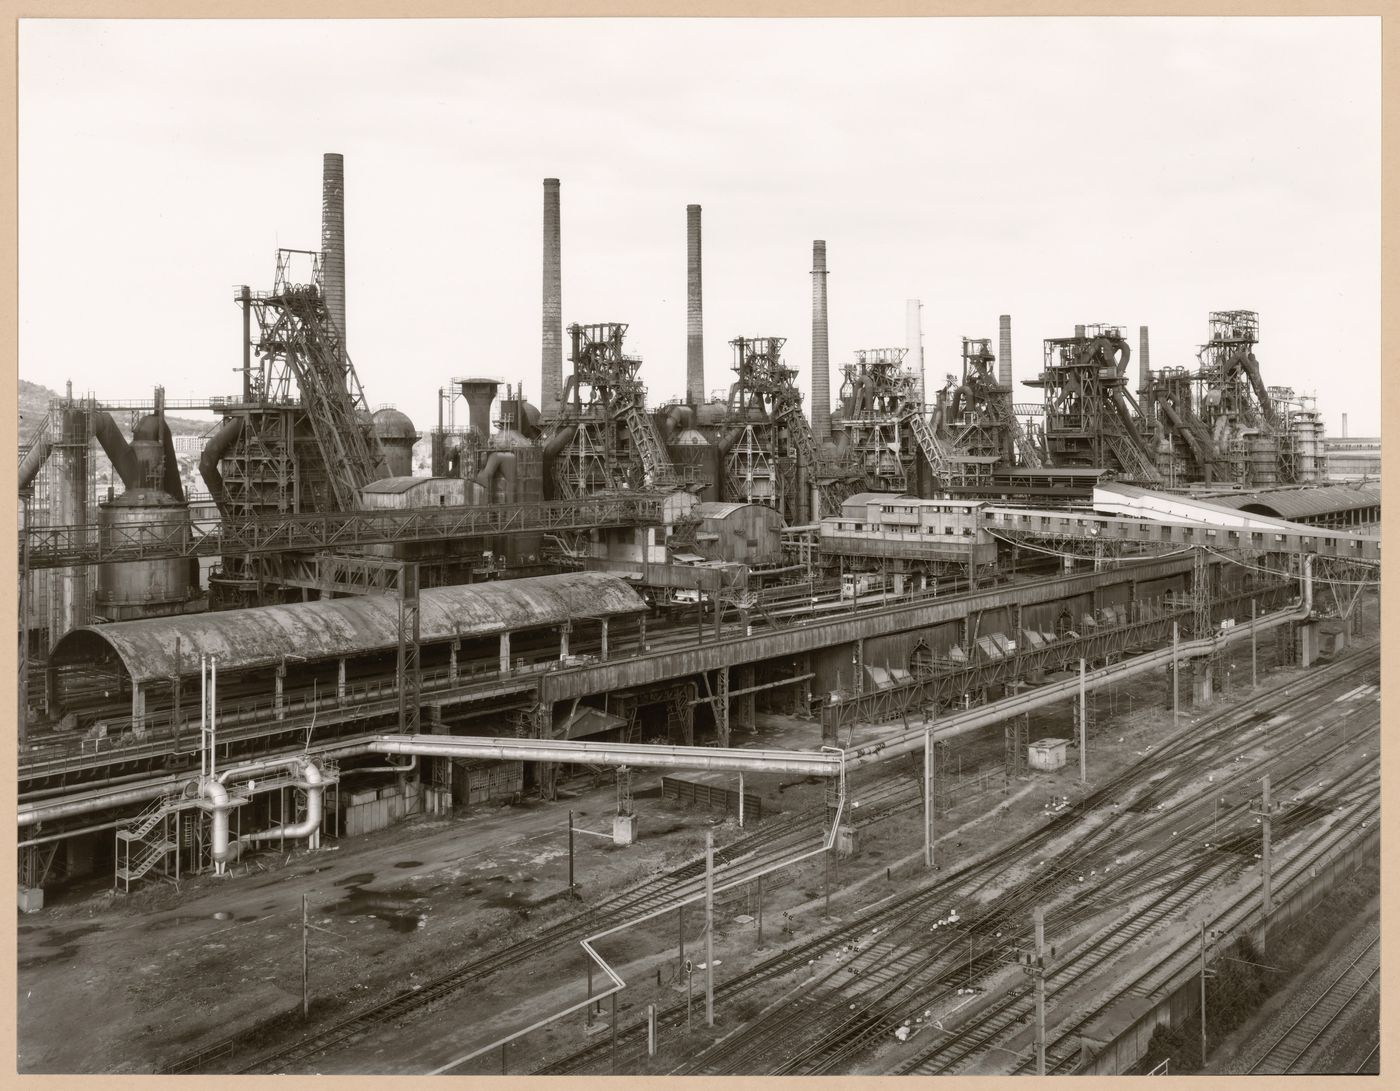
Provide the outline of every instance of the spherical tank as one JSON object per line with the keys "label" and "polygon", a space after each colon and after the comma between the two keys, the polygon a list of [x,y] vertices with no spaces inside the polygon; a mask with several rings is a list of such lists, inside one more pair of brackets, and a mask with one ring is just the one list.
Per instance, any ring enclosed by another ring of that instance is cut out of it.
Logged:
{"label": "spherical tank", "polygon": [[383,408],[373,414],[373,424],[376,434],[384,451],[388,476],[410,476],[413,472],[412,462],[413,448],[419,437],[411,419],[399,410],[392,408]]}
{"label": "spherical tank", "polygon": [[[98,613],[115,621],[174,613],[199,590],[191,585],[189,559],[183,557],[104,564],[98,568],[96,599]],[[106,548],[151,544],[188,546],[191,530],[188,506],[154,489],[133,489],[99,505],[98,524],[100,540]]]}

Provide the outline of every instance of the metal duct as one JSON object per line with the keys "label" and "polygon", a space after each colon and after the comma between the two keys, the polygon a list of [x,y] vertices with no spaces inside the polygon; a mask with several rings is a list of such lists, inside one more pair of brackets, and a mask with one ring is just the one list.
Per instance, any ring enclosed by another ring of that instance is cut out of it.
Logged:
{"label": "metal duct", "polygon": [[340,334],[342,353],[349,351],[346,324],[345,240],[344,235],[344,181],[343,156],[338,153],[324,153],[323,160],[322,256],[322,289],[328,312]]}
{"label": "metal duct", "polygon": [[244,417],[235,417],[228,420],[216,430],[203,449],[199,465],[200,474],[222,516],[228,517],[228,502],[219,466],[221,458],[237,442],[244,425]]}
{"label": "metal duct", "polygon": [[703,401],[705,392],[703,346],[701,210],[700,204],[689,204],[687,208],[687,371],[686,403],[697,406]]}
{"label": "metal duct", "polygon": [[1013,385],[1012,368],[1011,315],[1003,314],[999,318],[998,384],[1004,388],[1011,389]]}
{"label": "metal duct", "polygon": [[133,448],[109,413],[104,411],[92,413],[92,430],[125,488],[130,489],[142,487],[142,467]]}
{"label": "metal duct", "polygon": [[921,318],[922,306],[921,300],[909,298],[906,302],[906,362],[916,375],[917,391],[917,400],[923,401],[926,397]]}
{"label": "metal duct", "polygon": [[824,240],[813,240],[812,274],[811,423],[815,440],[819,446],[830,439],[830,396],[828,332],[827,278],[826,244]]}
{"label": "metal duct", "polygon": [[459,379],[460,390],[468,407],[469,425],[484,441],[490,437],[490,409],[500,385],[495,379],[477,378]]}
{"label": "metal duct", "polygon": [[544,183],[543,274],[541,405],[547,411],[559,409],[563,376],[560,202],[560,183],[558,178],[545,178]]}
{"label": "metal duct", "polygon": [[241,835],[239,840],[252,842],[271,840],[311,838],[309,848],[319,848],[319,837],[322,815],[322,802],[323,784],[320,770],[313,761],[305,760],[302,770],[304,779],[301,786],[305,788],[307,798],[306,815],[302,822]]}
{"label": "metal duct", "polygon": [[[18,487],[21,492],[28,487],[44,464],[48,457],[52,448],[52,441],[46,436],[41,435],[35,441],[25,455],[19,466],[19,474]],[[1345,416],[1343,434],[1345,437]]]}

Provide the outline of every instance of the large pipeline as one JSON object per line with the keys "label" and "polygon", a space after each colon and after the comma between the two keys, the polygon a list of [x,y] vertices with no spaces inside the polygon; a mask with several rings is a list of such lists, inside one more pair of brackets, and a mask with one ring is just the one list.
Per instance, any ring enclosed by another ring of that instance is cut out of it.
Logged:
{"label": "large pipeline", "polygon": [[52,441],[46,436],[39,436],[26,453],[19,466],[18,487],[21,492],[28,487],[49,456],[52,448]]}
{"label": "large pipeline", "polygon": [[307,812],[302,822],[280,826],[253,833],[243,834],[238,840],[251,842],[272,840],[309,838],[309,848],[319,848],[319,838],[322,815],[322,804],[323,784],[320,770],[311,759],[300,759],[301,770],[307,795]]}
{"label": "large pipeline", "polygon": [[1192,451],[1203,471],[1207,482],[1212,480],[1213,463],[1216,456],[1213,448],[1209,449],[1203,446],[1203,441],[1181,418],[1168,398],[1159,398],[1156,404],[1171,426],[1181,435]]}
{"label": "large pipeline", "polygon": [[227,518],[230,514],[223,480],[219,468],[220,459],[238,441],[245,423],[243,417],[235,417],[224,422],[213,434],[202,451],[199,466],[200,474],[222,516]]}
{"label": "large pipeline", "polygon": [[93,434],[98,440],[126,489],[140,488],[143,483],[141,465],[133,448],[109,413],[103,410],[92,413],[92,424]]}
{"label": "large pipeline", "polygon": [[517,496],[516,473],[516,460],[513,452],[493,450],[482,470],[474,480],[487,491],[487,503],[494,502],[494,479],[498,472],[505,477],[509,493],[506,503],[513,502]]}
{"label": "large pipeline", "polygon": [[567,425],[562,427],[543,445],[542,452],[545,459],[552,459],[558,456],[572,441],[577,431],[577,426]]}

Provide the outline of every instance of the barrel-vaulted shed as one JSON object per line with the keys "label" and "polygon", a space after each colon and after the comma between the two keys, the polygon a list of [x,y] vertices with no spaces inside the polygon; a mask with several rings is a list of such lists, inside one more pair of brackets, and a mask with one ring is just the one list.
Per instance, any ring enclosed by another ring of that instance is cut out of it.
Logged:
{"label": "barrel-vaulted shed", "polygon": [[[368,655],[398,647],[399,600],[395,593],[87,626],[70,631],[56,645],[52,658],[54,666],[89,663],[116,655],[134,683],[198,675],[201,654],[217,656],[220,670],[235,671],[280,663],[285,658],[313,661]],[[580,572],[426,589],[420,593],[420,644],[481,637],[560,625],[567,620],[625,617],[645,612],[646,602],[622,579],[605,573]]]}

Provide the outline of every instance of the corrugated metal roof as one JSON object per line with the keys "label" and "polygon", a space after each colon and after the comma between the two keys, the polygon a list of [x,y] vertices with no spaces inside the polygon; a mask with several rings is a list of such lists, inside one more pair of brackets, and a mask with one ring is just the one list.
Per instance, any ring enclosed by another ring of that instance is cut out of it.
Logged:
{"label": "corrugated metal roof", "polygon": [[1240,510],[1292,520],[1314,518],[1370,507],[1379,507],[1381,502],[1380,490],[1372,488],[1352,488],[1341,486],[1320,486],[1280,490],[1270,490],[1235,496],[1214,498],[1216,502]]}
{"label": "corrugated metal roof", "polygon": [[691,515],[704,519],[723,519],[742,509],[754,507],[762,508],[766,511],[774,511],[765,505],[743,502],[698,502],[691,507]]}
{"label": "corrugated metal roof", "polygon": [[379,479],[368,483],[361,487],[361,492],[372,493],[388,493],[392,494],[405,492],[417,486],[428,484],[435,480],[454,480],[452,479],[436,479],[428,477],[398,476]]}
{"label": "corrugated metal roof", "polygon": [[[118,654],[133,680],[141,682],[197,673],[201,654],[217,656],[221,670],[236,670],[277,663],[285,656],[316,660],[355,656],[398,647],[398,597],[392,593],[350,598],[89,626],[65,634],[52,653],[56,663],[86,661],[104,646]],[[581,572],[422,590],[420,598],[420,635],[423,643],[449,640],[457,633],[469,638],[559,624],[568,619],[622,616],[645,612],[646,604],[624,580],[606,573]],[[181,644],[178,662],[175,652],[177,638]]]}

